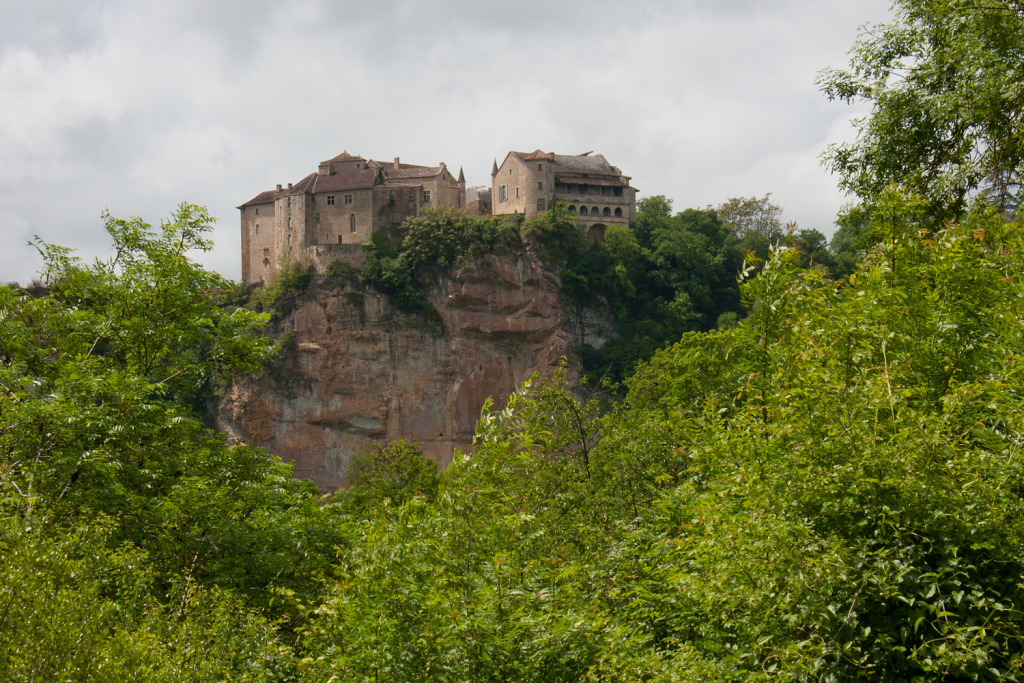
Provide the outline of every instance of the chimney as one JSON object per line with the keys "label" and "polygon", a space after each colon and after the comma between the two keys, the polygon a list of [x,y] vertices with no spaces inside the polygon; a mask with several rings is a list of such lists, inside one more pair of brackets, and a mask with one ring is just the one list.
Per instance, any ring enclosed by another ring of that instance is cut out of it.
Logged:
{"label": "chimney", "polygon": [[395,156],[394,161],[394,170],[399,170],[400,164],[400,158]]}
{"label": "chimney", "polygon": [[277,184],[276,186],[276,190],[279,191],[283,190],[282,189],[282,185],[281,184]]}
{"label": "chimney", "polygon": [[288,183],[287,186],[289,190],[292,189],[293,185],[292,183]]}

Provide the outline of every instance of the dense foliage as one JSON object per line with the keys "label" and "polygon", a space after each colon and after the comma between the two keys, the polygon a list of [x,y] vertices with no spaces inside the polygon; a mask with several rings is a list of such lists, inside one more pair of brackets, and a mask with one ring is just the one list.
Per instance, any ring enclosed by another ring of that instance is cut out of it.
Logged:
{"label": "dense foliage", "polygon": [[938,232],[920,232],[921,205],[892,192],[881,198],[875,224],[885,237],[849,287],[795,265],[799,252],[781,246],[742,291],[752,315],[732,329],[689,333],[630,378],[627,402],[605,417],[575,398],[561,379],[531,381],[500,411],[486,412],[478,427],[475,452],[446,471],[437,493],[378,508],[353,527],[357,539],[342,557],[343,575],[308,629],[306,646],[324,658],[311,665],[321,679],[430,681],[1018,680],[1024,660],[1024,588],[1022,584],[1022,399],[1020,367],[1024,327],[1021,226],[1005,223],[984,206]]}
{"label": "dense foliage", "polygon": [[422,289],[437,273],[468,262],[501,246],[518,242],[518,224],[499,217],[472,217],[460,210],[441,208],[424,211],[424,215],[374,232],[370,243],[365,246],[367,262],[362,271],[362,279],[365,284],[387,295],[398,308],[409,312],[430,313]]}
{"label": "dense foliage", "polygon": [[[316,600],[340,536],[334,507],[322,507],[313,485],[292,479],[290,468],[268,453],[209,431],[203,421],[211,386],[242,372],[256,371],[273,353],[273,344],[261,334],[266,316],[216,305],[211,295],[228,284],[188,260],[189,251],[209,249],[210,219],[202,208],[185,205],[156,233],[142,221],[106,218],[115,256],[86,266],[62,248],[41,243],[47,288],[37,296],[0,287],[0,545],[3,549],[4,588],[0,634],[0,678],[7,680],[63,680],[74,671],[81,680],[181,679],[180,670],[194,670],[194,680],[220,680],[229,674],[264,679],[254,661],[274,653],[300,612],[296,602]],[[225,647],[202,647],[202,641],[222,638]],[[291,599],[274,599],[285,586]],[[63,642],[65,650],[45,652]]]}

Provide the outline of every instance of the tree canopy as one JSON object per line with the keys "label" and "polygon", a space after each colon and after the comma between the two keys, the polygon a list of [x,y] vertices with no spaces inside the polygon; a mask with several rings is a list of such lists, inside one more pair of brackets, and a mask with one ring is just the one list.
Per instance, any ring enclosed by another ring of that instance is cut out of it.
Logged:
{"label": "tree canopy", "polygon": [[1024,147],[1024,7],[1017,0],[969,1],[895,0],[895,21],[866,29],[853,48],[849,68],[823,70],[819,83],[830,99],[871,102],[871,115],[857,122],[857,141],[832,145],[825,156],[827,165],[840,176],[840,187],[868,201],[875,199],[893,182],[927,198],[937,219],[964,212],[973,192],[983,193],[1001,209],[1015,209],[1019,200]]}

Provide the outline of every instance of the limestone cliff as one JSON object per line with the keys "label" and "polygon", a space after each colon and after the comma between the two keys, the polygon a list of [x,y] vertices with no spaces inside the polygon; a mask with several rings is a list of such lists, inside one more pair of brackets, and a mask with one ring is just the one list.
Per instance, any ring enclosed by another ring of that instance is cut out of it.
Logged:
{"label": "limestone cliff", "polygon": [[440,277],[425,293],[441,319],[432,321],[397,311],[383,294],[354,292],[341,285],[317,288],[302,298],[277,326],[276,333],[293,332],[296,344],[279,362],[279,373],[235,381],[221,401],[218,419],[220,429],[263,446],[295,465],[295,475],[311,479],[327,492],[344,485],[351,454],[371,442],[401,439],[420,442],[425,455],[445,468],[457,448],[470,453],[475,425],[486,398],[492,397],[497,405],[535,371],[550,375],[564,356],[574,369],[573,339],[586,334],[588,343],[608,338],[611,325],[607,315],[576,316],[565,303],[558,278],[528,246],[518,251],[486,256]]}

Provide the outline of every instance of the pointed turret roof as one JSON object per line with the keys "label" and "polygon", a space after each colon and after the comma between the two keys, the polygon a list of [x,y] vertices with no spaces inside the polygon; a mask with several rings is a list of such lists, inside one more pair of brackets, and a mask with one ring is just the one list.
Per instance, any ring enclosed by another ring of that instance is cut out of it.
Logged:
{"label": "pointed turret roof", "polygon": [[492,177],[497,175],[498,171],[498,167],[496,162],[496,158],[495,158],[493,163],[492,172]]}
{"label": "pointed turret roof", "polygon": [[458,177],[458,181],[459,183],[463,183],[465,182],[465,178],[463,170],[463,169],[460,165],[460,172]]}

